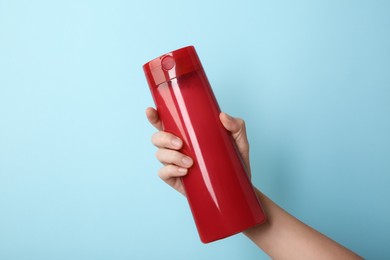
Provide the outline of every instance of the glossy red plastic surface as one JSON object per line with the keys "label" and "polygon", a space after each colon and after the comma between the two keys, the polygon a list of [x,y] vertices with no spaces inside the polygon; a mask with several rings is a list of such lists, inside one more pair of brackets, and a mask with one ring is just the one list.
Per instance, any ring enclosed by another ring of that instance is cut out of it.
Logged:
{"label": "glossy red plastic surface", "polygon": [[182,138],[184,144],[181,152],[190,156],[194,159],[194,164],[190,169],[188,174],[182,179],[190,207],[202,242],[207,243],[235,234],[265,221],[266,217],[253,189],[240,156],[230,133],[224,128],[219,119],[220,110],[216,99],[194,48],[190,46],[159,57],[144,65],[144,69],[157,110],[162,121],[164,130]]}

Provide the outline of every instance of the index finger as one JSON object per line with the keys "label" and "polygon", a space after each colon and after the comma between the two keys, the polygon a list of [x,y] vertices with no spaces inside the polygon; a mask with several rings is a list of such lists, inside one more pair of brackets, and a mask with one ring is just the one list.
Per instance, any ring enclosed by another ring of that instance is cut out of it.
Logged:
{"label": "index finger", "polygon": [[162,129],[162,125],[161,120],[160,120],[158,115],[157,110],[151,107],[148,107],[145,112],[148,120],[157,130],[161,131]]}

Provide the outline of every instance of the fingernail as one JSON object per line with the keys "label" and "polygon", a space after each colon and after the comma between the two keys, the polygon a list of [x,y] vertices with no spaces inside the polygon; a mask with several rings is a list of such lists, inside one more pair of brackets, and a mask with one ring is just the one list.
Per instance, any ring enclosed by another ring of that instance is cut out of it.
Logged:
{"label": "fingernail", "polygon": [[188,166],[192,165],[192,159],[188,157],[183,157],[182,160],[183,164]]}
{"label": "fingernail", "polygon": [[184,174],[187,173],[188,169],[186,168],[178,168],[178,170],[179,172]]}
{"label": "fingernail", "polygon": [[171,141],[172,145],[174,145],[176,147],[181,147],[182,143],[182,141],[178,138],[173,138]]}

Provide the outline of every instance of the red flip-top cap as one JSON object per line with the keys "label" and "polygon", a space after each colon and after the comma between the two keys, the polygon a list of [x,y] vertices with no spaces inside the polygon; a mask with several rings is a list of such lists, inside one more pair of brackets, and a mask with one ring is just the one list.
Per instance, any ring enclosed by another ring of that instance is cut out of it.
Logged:
{"label": "red flip-top cap", "polygon": [[162,83],[181,76],[190,72],[202,69],[201,63],[194,47],[193,46],[189,46],[168,53],[152,60],[144,65],[143,68],[148,82],[150,86],[157,86]]}

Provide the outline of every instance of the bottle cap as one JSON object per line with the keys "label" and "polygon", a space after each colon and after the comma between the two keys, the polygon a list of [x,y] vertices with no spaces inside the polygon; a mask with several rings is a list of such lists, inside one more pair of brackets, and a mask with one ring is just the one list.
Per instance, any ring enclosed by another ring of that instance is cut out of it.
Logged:
{"label": "bottle cap", "polygon": [[157,86],[164,82],[169,81],[173,79],[184,75],[193,71],[199,70],[203,69],[201,63],[194,47],[192,46],[188,46],[183,48],[170,52],[152,60],[145,64],[143,66],[144,71],[147,79],[150,86]]}

